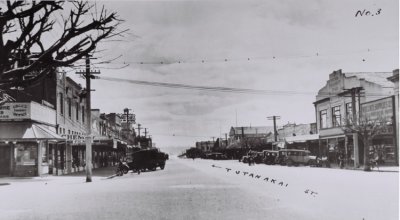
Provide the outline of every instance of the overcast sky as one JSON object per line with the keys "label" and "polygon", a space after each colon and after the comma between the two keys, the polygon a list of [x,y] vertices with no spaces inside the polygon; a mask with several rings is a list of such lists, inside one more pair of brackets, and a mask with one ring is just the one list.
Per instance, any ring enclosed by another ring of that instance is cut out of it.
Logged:
{"label": "overcast sky", "polygon": [[[127,107],[133,110],[136,115],[137,122],[148,129],[158,147],[179,146],[194,146],[196,141],[209,140],[229,132],[230,126],[236,126],[236,111],[238,126],[272,126],[272,121],[267,120],[266,116],[277,115],[281,116],[278,126],[288,122],[305,123],[315,122],[315,111],[313,103],[318,90],[324,86],[329,74],[335,70],[341,69],[345,72],[380,71],[389,72],[398,67],[399,35],[399,9],[398,0],[322,0],[214,1],[113,1],[97,2],[105,5],[108,10],[115,11],[125,22],[121,29],[130,28],[129,33],[122,42],[106,42],[102,48],[109,49],[102,52],[103,59],[123,55],[111,65],[98,65],[102,77],[109,77],[156,82],[178,83],[190,85],[241,88],[280,91],[275,94],[249,94],[194,90],[160,87],[102,80],[93,80],[93,101],[92,108],[100,108],[102,112],[120,112]],[[365,9],[370,11],[374,16],[355,16],[356,12]],[[293,91],[301,93],[288,95],[282,91]],[[129,65],[122,69],[108,69]],[[149,62],[155,64],[139,64]]]}

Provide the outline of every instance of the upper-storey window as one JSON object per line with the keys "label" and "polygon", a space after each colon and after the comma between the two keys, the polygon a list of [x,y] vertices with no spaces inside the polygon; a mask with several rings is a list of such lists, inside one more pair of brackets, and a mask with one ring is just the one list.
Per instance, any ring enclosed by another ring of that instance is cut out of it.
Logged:
{"label": "upper-storey window", "polygon": [[333,127],[337,127],[341,125],[341,117],[340,106],[334,106],[336,107],[332,107],[332,125]]}
{"label": "upper-storey window", "polygon": [[81,115],[82,113],[82,123],[86,122],[85,121],[85,108],[86,107],[82,106]]}
{"label": "upper-storey window", "polygon": [[320,126],[321,130],[323,128],[327,128],[327,110],[325,109],[326,110],[321,110],[320,113]]}
{"label": "upper-storey window", "polygon": [[70,119],[72,116],[72,107],[71,98],[67,98],[68,111],[68,115]]}
{"label": "upper-storey window", "polygon": [[59,93],[60,108],[59,111],[62,116],[64,113],[64,100],[63,93]]}
{"label": "upper-storey window", "polygon": [[352,103],[346,103],[346,116],[347,118],[352,117]]}
{"label": "upper-storey window", "polygon": [[76,102],[76,109],[74,110],[76,110],[75,114],[76,116],[76,120],[79,121],[79,110],[80,106],[78,102]]}

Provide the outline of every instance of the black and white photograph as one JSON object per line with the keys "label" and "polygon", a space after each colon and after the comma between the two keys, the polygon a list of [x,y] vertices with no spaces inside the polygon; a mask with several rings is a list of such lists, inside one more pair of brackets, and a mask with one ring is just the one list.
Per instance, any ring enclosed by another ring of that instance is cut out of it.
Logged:
{"label": "black and white photograph", "polygon": [[38,1],[0,0],[0,220],[11,220],[312,220],[399,220],[399,0],[103,0]]}

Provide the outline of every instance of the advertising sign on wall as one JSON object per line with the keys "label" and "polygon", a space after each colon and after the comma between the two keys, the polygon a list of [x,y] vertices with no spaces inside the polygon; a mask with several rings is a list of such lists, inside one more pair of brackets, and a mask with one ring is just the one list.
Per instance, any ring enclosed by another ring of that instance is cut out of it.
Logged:
{"label": "advertising sign on wall", "polygon": [[386,120],[384,121],[389,122],[392,120],[394,108],[393,110],[393,101],[392,97],[386,97],[388,98],[381,99],[374,101],[366,103],[361,104],[361,110],[362,116],[367,118],[371,120]]}
{"label": "advertising sign on wall", "polygon": [[29,119],[51,124],[56,124],[56,114],[55,110],[48,107],[35,102],[25,103],[20,103],[14,102],[12,103],[6,103],[0,106],[0,120],[8,121],[13,120],[24,120]]}
{"label": "advertising sign on wall", "polygon": [[30,117],[30,103],[7,103],[1,106],[0,107],[0,120],[3,119],[29,119]]}
{"label": "advertising sign on wall", "polygon": [[[129,122],[131,123],[135,123],[135,114],[129,114],[128,117]],[[122,114],[121,117],[121,122],[122,122],[126,123],[127,121],[127,116],[126,114]]]}

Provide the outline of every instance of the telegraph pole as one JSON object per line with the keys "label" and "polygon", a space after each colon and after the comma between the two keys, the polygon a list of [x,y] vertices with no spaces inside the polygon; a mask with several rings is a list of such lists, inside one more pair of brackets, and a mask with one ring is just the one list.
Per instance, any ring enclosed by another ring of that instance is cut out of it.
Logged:
{"label": "telegraph pole", "polygon": [[276,143],[277,141],[277,137],[278,135],[276,127],[276,120],[279,120],[280,118],[280,116],[268,116],[267,119],[272,120],[273,120],[274,130],[274,139]]}
{"label": "telegraph pole", "polygon": [[140,139],[140,132],[141,124],[138,124],[138,136]]}
{"label": "telegraph pole", "polygon": [[86,182],[92,182],[92,145],[91,128],[92,124],[91,119],[91,79],[97,78],[93,75],[95,74],[100,74],[100,71],[91,71],[90,68],[90,55],[86,55],[86,68],[84,72],[82,71],[78,71],[77,74],[81,74],[85,77],[86,81],[86,135],[85,139],[86,145]]}
{"label": "telegraph pole", "polygon": [[[360,87],[350,88],[352,104],[352,114],[353,120],[352,118],[352,123],[359,123],[359,119],[357,116],[356,96],[356,94],[357,92],[359,96],[360,91],[362,88]],[[353,139],[354,157],[354,167],[359,167],[360,162],[359,153],[359,152],[358,133],[357,132],[353,133]],[[361,115],[360,109],[359,109],[358,113],[360,117]]]}
{"label": "telegraph pole", "polygon": [[153,136],[149,135],[149,146],[150,144],[149,148],[152,148],[152,137]]}

